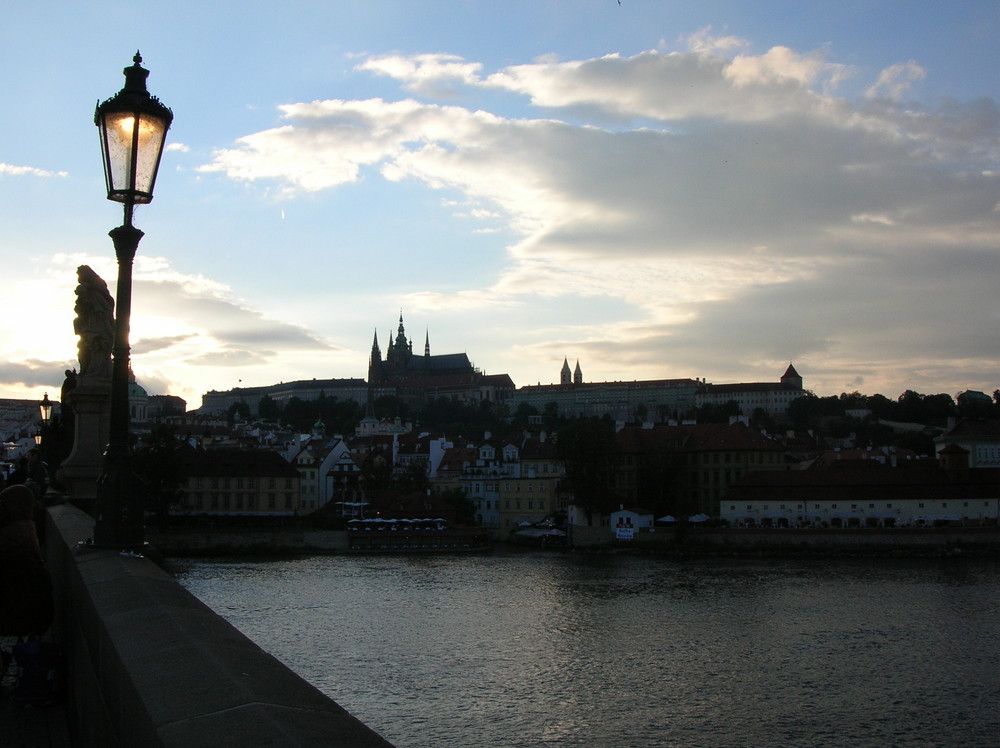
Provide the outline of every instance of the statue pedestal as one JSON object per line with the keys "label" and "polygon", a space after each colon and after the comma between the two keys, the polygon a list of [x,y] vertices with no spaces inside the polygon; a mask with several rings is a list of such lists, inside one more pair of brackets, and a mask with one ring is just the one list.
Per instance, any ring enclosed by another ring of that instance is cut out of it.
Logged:
{"label": "statue pedestal", "polygon": [[65,488],[67,501],[89,512],[95,510],[97,498],[97,481],[102,472],[104,461],[103,454],[108,443],[110,431],[110,380],[94,382],[81,377],[79,383],[68,395],[74,414],[74,439],[71,453],[60,465],[57,475],[59,481]]}

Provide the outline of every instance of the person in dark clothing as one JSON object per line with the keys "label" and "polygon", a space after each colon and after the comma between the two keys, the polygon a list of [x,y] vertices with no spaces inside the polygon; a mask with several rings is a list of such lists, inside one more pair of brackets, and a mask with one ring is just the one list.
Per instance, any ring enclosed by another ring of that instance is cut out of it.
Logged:
{"label": "person in dark clothing", "polygon": [[37,536],[40,540],[44,540],[45,502],[45,495],[48,488],[48,467],[42,458],[41,449],[32,446],[19,461],[18,468],[11,474],[8,485],[22,484],[29,488],[34,497],[33,518],[35,523]]}
{"label": "person in dark clothing", "polygon": [[33,447],[26,452],[27,466],[27,470],[24,482],[35,494],[36,499],[42,500],[48,488],[49,479],[48,472],[48,467],[42,458],[42,453],[37,447]]}
{"label": "person in dark clothing", "polygon": [[42,458],[41,449],[32,446],[18,462],[18,466],[11,474],[9,478],[9,484],[23,484],[28,486],[40,501],[48,488],[48,467]]}
{"label": "person in dark clothing", "polygon": [[51,579],[44,564],[33,518],[35,498],[30,488],[24,485],[14,485],[0,491],[0,635],[17,637],[42,634],[50,627],[54,614]]}

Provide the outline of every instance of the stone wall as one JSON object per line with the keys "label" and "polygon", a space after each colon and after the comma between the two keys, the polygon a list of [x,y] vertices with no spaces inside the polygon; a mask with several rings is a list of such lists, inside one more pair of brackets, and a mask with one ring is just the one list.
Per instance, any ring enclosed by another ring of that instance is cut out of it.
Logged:
{"label": "stone wall", "polygon": [[57,617],[52,634],[66,648],[67,705],[76,746],[106,748],[138,746],[192,748],[225,745],[335,746],[386,746],[390,744],[263,650],[203,604],[148,559],[79,544],[92,535],[93,519],[70,505],[51,506],[45,532],[45,551],[56,589]]}

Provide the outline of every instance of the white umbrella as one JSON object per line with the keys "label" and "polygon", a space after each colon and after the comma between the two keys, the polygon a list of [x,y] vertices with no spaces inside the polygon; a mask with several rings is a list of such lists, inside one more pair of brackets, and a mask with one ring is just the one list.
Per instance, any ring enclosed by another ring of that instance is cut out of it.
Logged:
{"label": "white umbrella", "polygon": [[666,523],[671,522],[676,522],[676,518],[671,515],[665,515],[657,520],[658,522],[662,522]]}
{"label": "white umbrella", "polygon": [[710,516],[702,513],[699,513],[688,518],[688,521],[697,523],[704,522],[710,519]]}

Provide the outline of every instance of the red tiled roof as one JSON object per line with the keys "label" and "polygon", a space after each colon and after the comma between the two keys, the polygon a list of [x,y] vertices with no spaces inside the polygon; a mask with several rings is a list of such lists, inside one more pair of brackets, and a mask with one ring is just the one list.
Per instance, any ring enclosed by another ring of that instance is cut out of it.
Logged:
{"label": "red tiled roof", "polygon": [[927,466],[898,470],[849,470],[767,471],[750,472],[729,488],[724,501],[768,500],[777,503],[783,502],[844,500],[857,502],[912,499],[945,500],[1000,498],[1000,469],[988,469],[949,471]]}
{"label": "red tiled roof", "polygon": [[738,422],[730,425],[720,424],[704,424],[669,426],[655,426],[651,429],[636,427],[627,427],[618,432],[617,438],[620,448],[625,452],[642,452],[654,446],[671,448],[689,452],[694,451],[783,451],[783,446],[756,430]]}
{"label": "red tiled roof", "polygon": [[758,382],[756,383],[728,384],[710,384],[704,385],[704,392],[719,393],[758,392],[763,392],[785,390],[799,392],[799,388],[789,384],[777,382]]}
{"label": "red tiled roof", "polygon": [[996,420],[972,419],[962,419],[949,431],[944,434],[942,438],[957,437],[1000,437],[1000,421]]}

